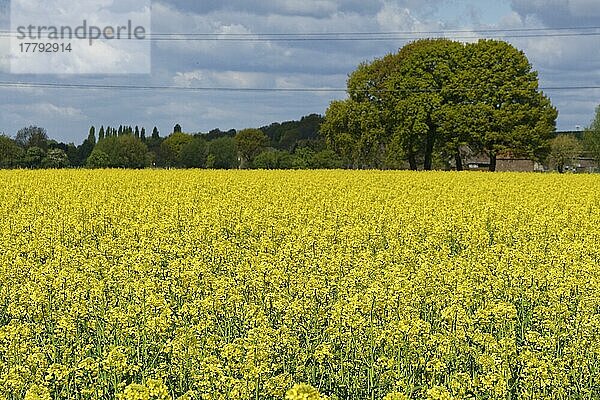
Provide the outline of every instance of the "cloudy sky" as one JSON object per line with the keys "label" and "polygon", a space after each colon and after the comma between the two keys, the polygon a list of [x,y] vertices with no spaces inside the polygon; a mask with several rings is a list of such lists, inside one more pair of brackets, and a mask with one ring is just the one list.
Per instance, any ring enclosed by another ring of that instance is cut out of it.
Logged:
{"label": "cloudy sky", "polygon": [[[268,36],[277,40],[250,41],[228,40],[199,40],[203,36],[184,36],[195,40],[151,41],[151,74],[11,74],[6,40],[0,39],[0,131],[13,136],[20,127],[32,124],[45,127],[53,138],[63,141],[81,143],[90,125],[122,124],[146,126],[149,131],[155,124],[165,136],[177,122],[188,132],[261,126],[271,122],[295,119],[310,113],[323,113],[331,100],[344,97],[344,92],[232,91],[191,91],[180,88],[209,87],[253,89],[258,88],[344,88],[347,76],[360,62],[394,52],[412,38],[431,36],[426,34],[407,35],[407,32],[435,32],[464,31],[445,36],[468,40],[485,35],[483,29],[512,29],[600,27],[600,0],[279,0],[275,1],[253,0],[163,0],[152,2],[152,34],[227,34],[226,38],[252,38],[249,34],[302,34],[351,32],[402,32],[390,40],[314,40],[284,41],[285,36]],[[548,36],[548,31],[528,31],[544,33],[535,37],[505,38],[525,52],[539,74],[542,87],[600,86],[600,47],[597,35]],[[558,127],[561,131],[590,124],[596,106],[600,103],[600,90],[566,90],[548,89],[547,93],[560,112]],[[64,88],[25,88],[5,87],[10,82],[123,86],[152,86],[152,90],[99,90]],[[10,3],[6,0],[0,0],[0,30],[10,31]],[[600,29],[590,29],[586,33],[599,34]],[[37,0],[46,7],[53,2]],[[584,32],[559,30],[553,32],[572,33]],[[113,0],[100,0],[108,4]]]}

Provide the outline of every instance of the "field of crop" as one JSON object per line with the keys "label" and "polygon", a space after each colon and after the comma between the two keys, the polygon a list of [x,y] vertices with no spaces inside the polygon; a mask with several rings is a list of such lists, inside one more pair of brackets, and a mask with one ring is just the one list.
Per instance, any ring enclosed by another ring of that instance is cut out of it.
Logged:
{"label": "field of crop", "polygon": [[485,173],[186,171],[0,171],[0,399],[322,399],[576,399],[600,399],[600,177]]}

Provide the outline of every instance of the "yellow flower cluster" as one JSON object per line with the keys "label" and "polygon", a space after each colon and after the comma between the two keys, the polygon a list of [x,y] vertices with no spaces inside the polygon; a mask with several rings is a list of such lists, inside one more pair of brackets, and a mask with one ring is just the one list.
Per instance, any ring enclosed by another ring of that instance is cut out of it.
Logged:
{"label": "yellow flower cluster", "polygon": [[205,399],[587,399],[600,398],[600,177],[521,174],[380,172],[367,171],[0,171],[0,399]]}

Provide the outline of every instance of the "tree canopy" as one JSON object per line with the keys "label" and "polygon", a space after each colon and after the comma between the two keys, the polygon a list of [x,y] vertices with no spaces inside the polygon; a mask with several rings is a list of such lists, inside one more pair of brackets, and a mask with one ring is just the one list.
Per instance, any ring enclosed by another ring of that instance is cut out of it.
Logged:
{"label": "tree canopy", "polygon": [[256,156],[257,157],[269,144],[269,139],[265,133],[258,129],[244,129],[237,133],[235,140],[236,145],[243,162],[251,164]]}
{"label": "tree canopy", "polygon": [[329,146],[344,158],[350,168],[392,168],[401,160],[405,160],[413,170],[421,163],[424,170],[433,169],[436,158],[455,161],[457,169],[462,169],[461,148],[467,146],[490,156],[490,169],[495,170],[497,154],[504,152],[537,158],[548,149],[548,141],[554,132],[557,113],[547,97],[539,89],[537,74],[523,53],[506,42],[487,40],[464,44],[445,39],[427,39],[410,43],[395,53],[359,66],[348,78],[348,99],[333,102],[327,111],[321,130]]}

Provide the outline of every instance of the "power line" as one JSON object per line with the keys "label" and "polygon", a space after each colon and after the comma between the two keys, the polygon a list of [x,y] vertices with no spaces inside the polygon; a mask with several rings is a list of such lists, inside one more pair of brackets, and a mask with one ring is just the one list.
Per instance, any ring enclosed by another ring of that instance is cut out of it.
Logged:
{"label": "power line", "polygon": [[[585,27],[567,27],[545,28],[500,28],[478,29],[442,30],[418,31],[368,31],[324,32],[308,32],[304,33],[300,32],[293,33],[277,32],[267,33],[269,32],[261,32],[253,33],[247,32],[243,33],[223,32],[214,32],[210,33],[206,32],[193,33],[175,32],[166,32],[162,33],[156,32],[149,34],[157,36],[218,36],[222,37],[233,36],[237,37],[250,36],[339,36],[350,35],[354,36],[367,35],[409,35],[432,34],[473,33],[478,33],[531,32],[581,30],[600,30],[600,26],[589,26]],[[0,30],[0,34],[17,34],[17,31],[5,30]]]}
{"label": "power line", "polygon": [[[124,37],[113,40],[171,41],[202,41],[247,42],[278,42],[327,41],[392,41],[413,40],[425,35],[451,38],[456,39],[478,39],[482,38],[497,39],[537,38],[550,37],[587,37],[600,36],[600,27],[592,26],[588,27],[535,28],[493,29],[422,31],[355,32],[291,33],[150,33],[143,39]],[[41,38],[37,38],[39,32],[35,29],[31,32],[36,38],[29,37],[19,40],[43,40],[48,34],[47,30],[44,30]],[[16,31],[0,31],[0,37],[10,38],[19,36]],[[78,38],[65,38],[64,40],[79,40]],[[89,40],[87,37],[80,40]]]}
{"label": "power line", "polygon": [[413,35],[436,34],[467,33],[486,33],[519,32],[551,31],[582,30],[600,30],[600,26],[589,26],[587,27],[570,27],[548,28],[510,28],[472,29],[448,30],[416,31],[372,31],[368,32],[362,31],[330,32],[286,33],[230,33],[226,32],[222,33],[152,33],[152,35],[165,36],[173,35],[178,36],[212,36],[216,35],[223,36],[314,36],[346,36],[351,35],[355,36],[364,35]]}
{"label": "power line", "polygon": [[20,88],[38,88],[61,89],[76,89],[99,90],[162,90],[185,91],[210,91],[233,92],[345,92],[347,89],[337,88],[246,88],[224,87],[189,87],[183,86],[151,85],[129,85],[85,84],[49,83],[25,82],[0,82],[0,87],[11,88],[11,87]]}
{"label": "power line", "polygon": [[[307,42],[330,41],[370,42],[377,41],[405,41],[419,39],[418,35],[412,36],[378,36],[336,37],[319,37],[315,36],[307,37],[200,37],[150,37],[143,39],[120,39],[123,40],[137,40],[157,42],[168,42],[173,41],[192,42],[196,41],[201,42],[213,41],[218,42]],[[449,34],[442,36],[451,39],[461,39],[465,40],[474,39],[504,39],[566,37],[591,37],[600,36],[600,32],[586,32],[584,33],[559,33],[529,34],[513,34],[487,35],[483,36],[475,35],[461,35]]]}
{"label": "power line", "polygon": [[[157,90],[176,91],[221,92],[304,92],[310,93],[313,92],[346,92],[347,88],[246,88],[224,87],[191,87],[179,86],[157,85],[119,85],[97,84],[75,84],[51,82],[44,83],[38,82],[0,82],[0,87],[5,88],[36,88],[59,89],[98,90]],[[600,86],[549,86],[545,87],[540,87],[539,90],[546,91],[567,91],[590,90],[600,90]],[[438,92],[442,90],[379,90],[379,92],[409,92],[417,93]],[[461,88],[456,90],[468,91],[471,90],[478,90],[478,88]]]}
{"label": "power line", "polygon": [[[256,37],[204,37],[200,38],[194,37],[149,37],[141,39],[130,38],[112,39],[97,39],[112,41],[116,40],[139,41],[162,42],[267,42],[365,42],[388,41],[406,41],[419,39],[419,36],[401,36],[343,37]],[[573,37],[595,37],[600,36],[600,32],[590,32],[586,33],[565,33],[543,34],[496,35],[488,35],[484,36],[472,35],[447,35],[443,38],[460,40],[489,39],[519,39]],[[89,40],[89,38],[80,39],[76,38],[70,39],[67,38],[59,40]],[[23,40],[45,40],[44,38],[36,39],[20,39]],[[1,35],[0,37],[8,37]]]}

